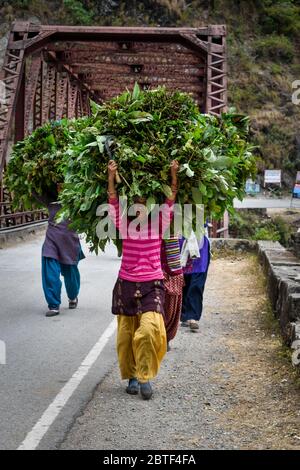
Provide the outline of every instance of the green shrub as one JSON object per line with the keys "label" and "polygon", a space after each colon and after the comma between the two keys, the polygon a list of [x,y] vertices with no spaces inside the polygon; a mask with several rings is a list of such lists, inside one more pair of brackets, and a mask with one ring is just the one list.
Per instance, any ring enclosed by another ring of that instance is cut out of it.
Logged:
{"label": "green shrub", "polygon": [[85,7],[80,0],[63,0],[63,4],[65,11],[68,15],[70,15],[71,22],[74,24],[83,25],[89,25],[93,24],[93,20],[94,12],[95,11],[86,9]]}
{"label": "green shrub", "polygon": [[266,215],[265,210],[259,209],[244,209],[242,210],[236,210],[235,213],[230,216],[230,236],[237,238],[243,238],[255,240],[262,240],[279,241],[283,246],[288,246],[290,241],[291,236],[294,231],[294,227],[281,216],[276,216],[271,219]]}
{"label": "green shrub", "polygon": [[230,216],[230,224],[229,228],[231,237],[238,238],[252,239],[255,233],[257,226],[261,226],[265,217],[265,211],[261,209],[255,209],[257,210],[249,209],[240,209],[242,210],[237,210],[232,214]]}
{"label": "green shrub", "polygon": [[300,27],[300,8],[287,1],[284,1],[270,6],[265,8],[260,22],[264,33],[271,33],[284,34],[290,36],[299,35]]}
{"label": "green shrub", "polygon": [[229,82],[229,96],[230,104],[237,107],[239,109],[243,109],[250,113],[253,109],[262,106],[261,98],[255,85],[249,83],[247,87],[245,87],[241,84],[237,84],[235,80],[235,82]]}
{"label": "green shrub", "polygon": [[292,61],[295,53],[294,46],[290,39],[283,35],[278,36],[276,35],[271,35],[266,37],[259,39],[255,41],[255,50],[258,57],[264,59],[270,59],[288,62]]}
{"label": "green shrub", "polygon": [[271,73],[274,75],[282,74],[284,70],[281,64],[276,63],[272,63],[271,66]]}
{"label": "green shrub", "polygon": [[280,239],[280,235],[278,231],[276,229],[273,224],[268,224],[267,226],[263,227],[257,228],[253,237],[251,238],[254,240],[262,240],[279,241]]}
{"label": "green shrub", "polygon": [[276,227],[277,232],[280,236],[279,240],[282,245],[287,246],[288,246],[291,236],[294,231],[292,226],[285,221],[281,216],[278,216],[274,217],[273,222]]}

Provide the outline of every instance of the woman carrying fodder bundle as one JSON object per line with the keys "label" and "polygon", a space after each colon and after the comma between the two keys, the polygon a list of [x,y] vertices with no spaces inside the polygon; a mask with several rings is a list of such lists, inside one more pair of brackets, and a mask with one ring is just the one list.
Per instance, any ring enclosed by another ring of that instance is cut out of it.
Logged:
{"label": "woman carrying fodder bundle", "polygon": [[40,196],[34,193],[34,196],[38,202],[45,205],[48,209],[49,214],[48,225],[44,242],[42,248],[42,282],[44,294],[48,307],[46,317],[53,317],[60,314],[61,296],[62,283],[60,277],[63,276],[66,290],[68,297],[69,309],[76,309],[78,304],[78,296],[80,288],[80,273],[78,267],[79,261],[85,258],[78,235],[74,231],[69,229],[69,225],[70,221],[67,220],[57,223],[55,219],[58,212],[62,207],[57,201],[60,186],[58,183],[57,191]]}
{"label": "woman carrying fodder bundle", "polygon": [[117,349],[120,369],[122,378],[129,381],[126,390],[128,394],[138,394],[139,388],[143,399],[147,400],[151,398],[153,392],[150,380],[156,376],[159,370],[161,362],[167,350],[166,332],[164,322],[164,277],[161,264],[161,246],[163,235],[162,227],[169,226],[173,215],[173,207],[177,191],[177,174],[179,166],[177,161],[171,162],[172,194],[166,201],[163,211],[159,213],[159,224],[148,223],[149,219],[147,209],[142,199],[135,200],[139,205],[136,221],[139,226],[135,236],[131,235],[128,222],[123,220],[120,216],[120,207],[115,185],[115,180],[117,169],[117,164],[111,160],[108,166],[108,191],[110,207],[110,214],[113,221],[123,239],[123,250],[121,267],[113,293],[112,313],[118,315],[118,326]]}
{"label": "woman carrying fodder bundle", "polygon": [[161,256],[164,275],[165,299],[165,317],[164,315],[167,338],[167,348],[169,352],[171,348],[170,341],[174,339],[178,330],[179,323],[182,309],[184,279],[183,270],[181,265],[180,246],[179,238],[174,236],[175,237],[163,239]]}

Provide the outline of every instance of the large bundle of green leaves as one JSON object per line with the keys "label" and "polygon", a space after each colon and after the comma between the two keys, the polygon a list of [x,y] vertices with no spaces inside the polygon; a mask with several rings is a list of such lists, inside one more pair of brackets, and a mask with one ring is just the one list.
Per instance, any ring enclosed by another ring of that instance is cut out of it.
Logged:
{"label": "large bundle of green leaves", "polygon": [[72,220],[72,227],[80,233],[85,233],[92,249],[104,248],[107,240],[97,240],[96,229],[99,219],[96,214],[98,205],[107,202],[107,166],[109,158],[105,144],[108,135],[114,157],[118,164],[121,182],[118,186],[119,193],[128,197],[130,205],[136,196],[146,197],[149,208],[154,202],[161,203],[170,193],[170,163],[174,158],[180,162],[178,203],[203,203],[206,215],[215,218],[221,217],[226,209],[232,211],[234,197],[243,198],[246,178],[255,174],[255,161],[247,139],[248,129],[248,118],[230,112],[219,117],[201,114],[194,101],[189,95],[179,92],[172,93],[163,88],[142,92],[136,84],[132,93],[128,91],[116,98],[101,105],[92,103],[93,116],[74,120],[63,120],[46,124],[24,140],[15,145],[6,174],[6,184],[14,196],[14,205],[29,208],[37,205],[34,195],[57,194],[57,183],[63,183],[63,190],[59,196],[63,206],[60,217]]}
{"label": "large bundle of green leaves", "polygon": [[67,163],[66,153],[68,148],[77,132],[88,125],[89,117],[76,120],[71,120],[63,119],[59,121],[51,121],[38,128],[30,135],[23,140],[15,144],[7,168],[5,182],[13,197],[13,203],[15,208],[23,207],[26,209],[42,205],[36,200],[35,195],[42,196],[46,195],[51,196],[54,200],[57,196],[57,185],[64,182],[65,166]]}
{"label": "large bundle of green leaves", "polygon": [[178,203],[203,203],[207,217],[220,218],[226,209],[233,210],[233,198],[243,198],[246,178],[255,174],[255,161],[247,140],[248,126],[248,118],[231,113],[224,114],[220,117],[201,114],[192,98],[187,94],[179,92],[172,93],[163,88],[141,92],[136,85],[132,93],[128,91],[116,98],[101,105],[92,104],[93,114],[90,125],[77,134],[73,145],[68,152],[69,160],[65,180],[64,189],[60,196],[64,209],[62,216],[71,218],[73,228],[85,234],[93,249],[104,248],[106,240],[97,240],[96,229],[98,221],[96,214],[97,206],[107,201],[107,170],[108,156],[104,146],[107,136],[113,135],[115,159],[118,165],[121,182],[118,186],[119,193],[127,196],[130,205],[136,195],[147,198],[149,204],[162,202],[170,193],[170,163],[174,158],[180,162]]}

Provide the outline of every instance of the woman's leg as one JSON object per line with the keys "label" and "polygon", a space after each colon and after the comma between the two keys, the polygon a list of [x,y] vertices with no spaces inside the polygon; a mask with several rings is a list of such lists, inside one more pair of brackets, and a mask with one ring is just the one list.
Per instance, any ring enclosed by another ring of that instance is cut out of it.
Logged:
{"label": "woman's leg", "polygon": [[42,257],[42,282],[44,293],[49,309],[53,310],[58,309],[61,303],[61,288],[62,284],[60,278],[61,269],[60,268],[60,264],[56,259],[46,257]]}
{"label": "woman's leg", "polygon": [[136,377],[136,365],[134,353],[133,348],[133,340],[135,332],[138,327],[138,317],[134,316],[118,315],[117,319],[118,321],[117,344],[117,350],[119,365],[120,370],[122,379],[130,379]]}
{"label": "woman's leg", "polygon": [[165,303],[164,307],[165,313],[164,317],[165,325],[167,336],[167,342],[171,341],[175,337],[177,332],[181,314],[182,308],[182,303],[183,287],[184,283],[183,279],[183,275],[178,275],[171,278],[166,275],[165,278]]}
{"label": "woman's leg", "polygon": [[190,304],[189,306],[189,298],[190,294],[189,294],[191,282],[191,275],[184,275],[184,279],[183,298],[182,303],[181,320],[182,322],[186,322],[191,318],[187,318],[189,317]]}
{"label": "woman's leg", "polygon": [[185,275],[185,281],[186,285],[184,289],[183,309],[182,313],[181,320],[184,321],[192,320],[199,321],[201,317],[203,308],[203,297],[205,284],[207,276],[207,272],[203,273],[198,273],[187,275]]}
{"label": "woman's leg", "polygon": [[64,277],[64,280],[67,293],[69,300],[75,300],[78,296],[80,288],[80,275],[79,270],[77,265],[67,265],[61,264],[61,272]]}
{"label": "woman's leg", "polygon": [[167,346],[166,333],[163,316],[156,312],[147,312],[139,315],[138,316],[139,325],[135,332],[133,340],[133,353],[135,358],[137,377],[140,382],[143,383],[147,382],[156,376],[159,370],[161,362],[167,350]]}

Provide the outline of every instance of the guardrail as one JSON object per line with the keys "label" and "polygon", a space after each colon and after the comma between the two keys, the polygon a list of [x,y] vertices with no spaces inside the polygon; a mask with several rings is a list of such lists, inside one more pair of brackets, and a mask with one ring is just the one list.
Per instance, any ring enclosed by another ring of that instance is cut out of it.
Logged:
{"label": "guardrail", "polygon": [[0,231],[6,230],[12,228],[25,226],[33,224],[47,219],[48,217],[47,213],[43,210],[39,209],[28,211],[24,211],[12,212],[11,207],[12,207],[12,203],[5,203],[1,202],[0,205]]}
{"label": "guardrail", "polygon": [[209,228],[209,234],[210,238],[228,238],[229,236],[229,218],[228,213],[226,210],[223,217],[220,221],[213,220],[211,221],[211,225]]}

